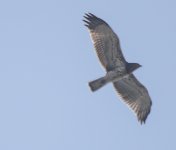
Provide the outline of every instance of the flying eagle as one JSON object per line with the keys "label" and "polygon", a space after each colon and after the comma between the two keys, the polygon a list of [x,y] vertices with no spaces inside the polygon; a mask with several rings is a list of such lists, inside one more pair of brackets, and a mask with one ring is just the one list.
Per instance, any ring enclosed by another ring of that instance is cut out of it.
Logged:
{"label": "flying eagle", "polygon": [[150,112],[151,108],[152,102],[147,90],[136,78],[133,74],[134,73],[132,72],[142,66],[141,65],[137,63],[128,63],[125,59],[122,53],[118,36],[114,33],[110,26],[103,20],[90,13],[86,13],[84,17],[85,26],[89,29],[90,33],[96,52],[101,63],[105,69],[106,70],[106,74],[105,76],[90,82],[89,81],[89,85],[92,91],[95,91],[99,89],[108,83],[112,82],[117,92],[125,103],[133,110],[137,117],[139,122],[142,123],[140,124],[145,123],[147,117]]}

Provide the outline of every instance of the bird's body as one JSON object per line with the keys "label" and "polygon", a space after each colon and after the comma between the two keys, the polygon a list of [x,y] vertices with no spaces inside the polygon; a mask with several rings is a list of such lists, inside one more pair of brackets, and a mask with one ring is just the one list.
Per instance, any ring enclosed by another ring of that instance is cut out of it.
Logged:
{"label": "bird's body", "polygon": [[128,76],[128,75],[126,71],[124,72],[117,70],[119,69],[115,69],[111,71],[108,71],[105,76],[90,82],[89,81],[89,85],[92,91],[96,91],[97,90],[103,86],[110,82],[115,82],[123,78]]}
{"label": "bird's body", "polygon": [[137,80],[133,74],[133,71],[142,66],[137,63],[128,63],[125,59],[122,53],[120,46],[119,38],[117,36],[106,22],[101,19],[90,13],[84,16],[85,18],[84,22],[85,22],[90,32],[96,52],[101,63],[103,65],[106,70],[106,74],[105,76],[90,82],[89,81],[89,85],[92,91],[95,91],[99,89],[105,85],[110,82],[113,83],[113,84],[115,88],[122,98],[130,107],[135,113],[137,115],[138,119],[141,123],[145,122],[146,119],[150,111],[152,103],[150,97],[146,88]]}

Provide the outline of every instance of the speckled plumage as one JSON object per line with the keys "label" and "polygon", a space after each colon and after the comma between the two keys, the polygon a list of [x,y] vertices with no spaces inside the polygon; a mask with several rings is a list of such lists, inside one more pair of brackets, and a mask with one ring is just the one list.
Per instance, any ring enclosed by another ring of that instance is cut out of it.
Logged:
{"label": "speckled plumage", "polygon": [[110,26],[103,20],[90,13],[86,13],[84,17],[85,26],[88,27],[97,55],[101,63],[107,72],[105,76],[91,82],[89,82],[89,85],[92,91],[95,91],[102,87],[108,83],[111,82],[122,99],[134,112],[141,123],[145,123],[147,117],[150,112],[152,103],[149,95],[147,90],[136,78],[132,73],[135,70],[140,67],[140,65],[136,63],[128,63],[125,59],[122,53],[118,36],[114,33]]}

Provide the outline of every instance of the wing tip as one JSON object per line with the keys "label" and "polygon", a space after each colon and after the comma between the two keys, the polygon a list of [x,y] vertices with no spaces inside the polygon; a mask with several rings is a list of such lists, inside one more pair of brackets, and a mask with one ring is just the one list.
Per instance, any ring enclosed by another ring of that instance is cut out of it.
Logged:
{"label": "wing tip", "polygon": [[97,26],[101,24],[105,24],[108,25],[105,21],[99,18],[93,14],[89,12],[87,13],[85,13],[83,17],[84,17],[83,21],[87,24],[84,25],[90,29],[93,29],[97,27]]}
{"label": "wing tip", "polygon": [[[150,97],[146,88],[137,80],[133,74],[132,73],[131,80],[132,78],[133,80],[133,82],[136,82],[135,85],[138,86],[144,90],[141,90],[145,93],[143,93],[143,97],[138,98],[139,102],[140,103],[135,103],[136,99],[137,98],[133,99],[134,98],[128,95],[132,95],[128,93],[130,92],[126,93],[128,90],[125,89],[128,88],[127,84],[130,85],[129,81],[129,79],[125,79],[120,82],[115,82],[113,83],[116,90],[118,94],[121,98],[123,102],[125,102],[134,113],[138,120],[140,124],[145,124],[148,116],[149,115],[151,111],[152,101]],[[130,87],[133,88],[133,86]],[[135,93],[136,92],[132,93],[135,94]],[[130,81],[131,83],[132,79],[131,81]],[[134,85],[133,83],[132,85]]]}
{"label": "wing tip", "polygon": [[149,114],[150,114],[151,108],[151,104],[148,109],[149,110],[144,111],[144,109],[142,112],[138,112],[137,115],[138,120],[142,126],[143,123],[144,124],[145,124]]}

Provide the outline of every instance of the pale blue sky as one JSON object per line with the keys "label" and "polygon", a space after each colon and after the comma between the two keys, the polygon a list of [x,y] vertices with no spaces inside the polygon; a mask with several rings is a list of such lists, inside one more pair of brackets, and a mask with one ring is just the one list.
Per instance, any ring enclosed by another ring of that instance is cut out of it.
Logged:
{"label": "pale blue sky", "polygon": [[[3,150],[112,150],[157,150],[176,149],[176,107],[175,90],[176,78],[176,18],[176,1],[172,0],[149,0],[145,1],[137,0],[97,0],[84,2],[81,0],[70,1],[66,0],[32,0],[28,1],[20,0],[8,0],[0,2],[0,94],[0,149]],[[152,111],[147,120],[146,124],[141,126],[132,112],[120,101],[111,84],[92,94],[87,85],[88,81],[92,80],[104,75],[104,71],[100,65],[96,56],[88,33],[82,22],[83,16],[85,12],[90,12],[107,21],[120,38],[122,50],[128,62],[139,62],[143,67],[136,71],[135,74],[140,81],[147,87],[153,101]]]}

